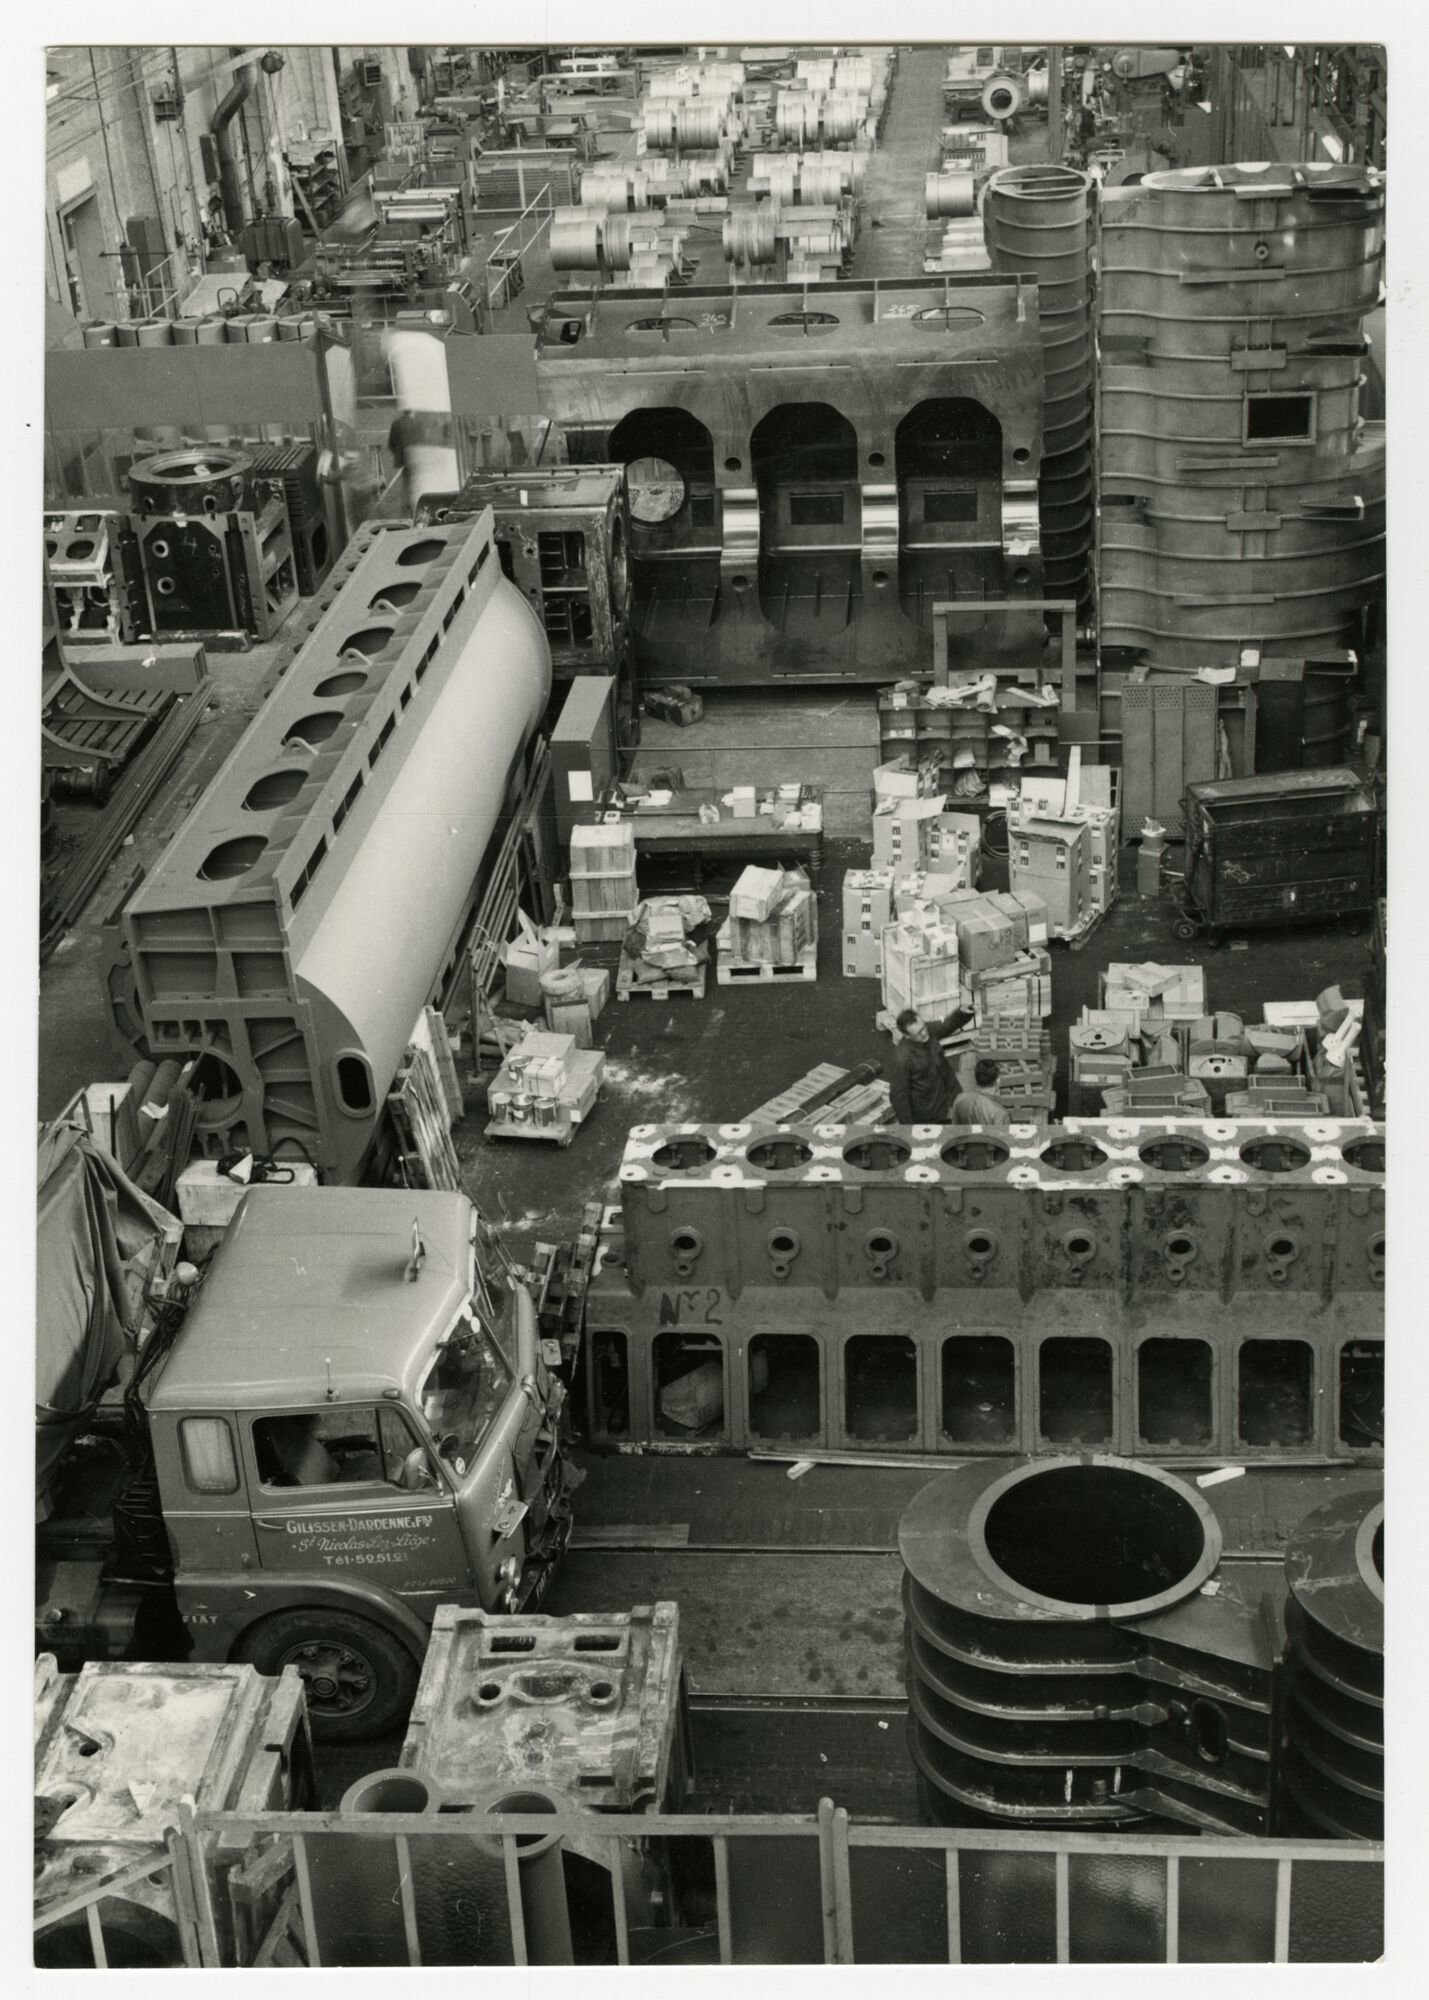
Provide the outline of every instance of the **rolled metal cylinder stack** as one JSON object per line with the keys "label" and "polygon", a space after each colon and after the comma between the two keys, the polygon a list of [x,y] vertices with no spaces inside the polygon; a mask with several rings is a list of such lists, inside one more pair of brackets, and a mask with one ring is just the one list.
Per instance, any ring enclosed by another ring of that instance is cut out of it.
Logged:
{"label": "rolled metal cylinder stack", "polygon": [[1379,1840],[1384,1834],[1383,1661],[1384,1620],[1384,1506],[1359,1493],[1341,1496],[1311,1514],[1297,1529],[1288,1554],[1286,1697],[1280,1766],[1282,1831]]}
{"label": "rolled metal cylinder stack", "polygon": [[1224,1583],[1210,1599],[1201,1594],[1219,1565],[1223,1536],[1213,1511],[1194,1487],[1155,1466],[1099,1455],[968,1465],[931,1481],[906,1508],[898,1531],[904,1578],[910,1745],[926,1810],[935,1823],[1102,1830],[1186,1823],[1207,1831],[1264,1833],[1269,1825],[1269,1758],[1274,1663],[1258,1608]]}
{"label": "rolled metal cylinder stack", "polygon": [[1092,594],[1091,558],[1095,529],[1093,462],[1095,360],[1093,343],[1091,177],[1060,165],[1010,167],[991,176],[983,205],[984,230],[993,270],[1032,273],[1037,277],[1039,321],[1045,364],[1043,462],[1038,480],[1045,596],[1074,599],[1081,609],[1089,606]]}
{"label": "rolled metal cylinder stack", "polygon": [[1248,645],[1268,657],[1305,659],[1366,644],[1365,614],[1384,590],[1384,428],[1362,416],[1366,317],[1378,304],[1384,259],[1385,185],[1370,169],[1319,162],[1187,169],[1147,174],[1141,184],[1101,191],[1099,229],[1100,621],[1102,646],[1126,649],[1154,667],[1236,666]]}

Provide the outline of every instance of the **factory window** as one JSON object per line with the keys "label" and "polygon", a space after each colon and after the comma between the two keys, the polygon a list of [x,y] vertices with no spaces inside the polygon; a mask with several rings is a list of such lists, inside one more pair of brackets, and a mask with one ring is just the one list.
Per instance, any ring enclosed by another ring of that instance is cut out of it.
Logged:
{"label": "factory window", "polygon": [[617,1438],[628,1436],[630,1429],[629,1337],[624,1331],[609,1329],[592,1329],[588,1334],[587,1343],[590,1371],[591,1424],[595,1434]]}
{"label": "factory window", "polygon": [[789,497],[789,513],[791,526],[841,526],[844,518],[844,495],[836,492],[791,493]]}
{"label": "factory window", "polygon": [[196,1417],[183,1419],[179,1426],[181,1449],[187,1483],[193,1492],[204,1494],[226,1494],[237,1491],[239,1480],[233,1440],[227,1420],[217,1417]]}
{"label": "factory window", "polygon": [[334,1065],[340,1101],[343,1109],[353,1116],[363,1116],[371,1113],[373,1106],[372,1072],[366,1058],[358,1054],[349,1053],[339,1057]]}
{"label": "factory window", "polygon": [[908,1443],[918,1436],[918,1383],[917,1350],[912,1339],[903,1335],[880,1334],[850,1337],[844,1347],[844,1426],[846,1437],[864,1443]]}
{"label": "factory window", "polygon": [[970,1446],[1002,1446],[1016,1440],[1016,1356],[1012,1342],[1002,1336],[953,1336],[942,1343],[942,1434],[949,1442]]}
{"label": "factory window", "polygon": [[751,1338],[748,1351],[749,1400],[749,1427],[750,1435],[772,1440],[814,1438],[822,1433],[820,1382],[820,1344],[811,1335],[763,1334]]}
{"label": "factory window", "polygon": [[1339,1378],[1339,1435],[1341,1442],[1360,1449],[1383,1446],[1384,1440],[1384,1345],[1382,1341],[1355,1341],[1344,1344],[1340,1351]]}
{"label": "factory window", "polygon": [[1266,394],[1248,396],[1245,403],[1244,442],[1315,442],[1315,399],[1313,395]]}
{"label": "factory window", "polygon": [[1138,1434],[1144,1443],[1166,1446],[1205,1446],[1213,1442],[1213,1369],[1211,1345],[1198,1339],[1149,1339],[1137,1348]]}
{"label": "factory window", "polygon": [[1242,1343],[1238,1357],[1238,1439],[1247,1445],[1287,1445],[1308,1443],[1312,1434],[1314,1354],[1308,1343],[1291,1340],[1252,1339]]}
{"label": "factory window", "polygon": [[1095,1337],[1048,1337],[1039,1347],[1040,1431],[1045,1440],[1056,1443],[1108,1443],[1112,1441],[1114,1413],[1112,1348],[1108,1342]]}
{"label": "factory window", "polygon": [[978,518],[978,495],[976,489],[932,489],[924,493],[924,519],[929,524],[975,523]]}
{"label": "factory window", "polygon": [[668,1332],[657,1336],[654,1346],[655,1430],[659,1435],[690,1440],[708,1440],[726,1435],[723,1343],[717,1336]]}

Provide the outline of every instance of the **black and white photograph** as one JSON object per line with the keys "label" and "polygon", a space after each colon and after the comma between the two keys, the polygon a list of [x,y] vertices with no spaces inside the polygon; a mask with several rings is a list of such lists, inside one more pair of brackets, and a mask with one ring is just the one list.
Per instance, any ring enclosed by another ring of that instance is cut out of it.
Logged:
{"label": "black and white photograph", "polygon": [[[43,527],[41,675],[14,660],[15,1250],[21,1379],[34,1326],[36,1431],[12,1440],[20,1508],[34,1467],[34,1634],[6,1712],[33,1708],[33,1886],[9,1852],[23,1974],[321,1970],[480,1973],[779,1968],[1360,1967],[1386,1959],[1386,1898],[1385,1494],[1390,713],[1406,739],[1395,929],[1417,932],[1413,657],[1388,665],[1387,349],[1408,417],[1421,226],[1406,179],[1393,281],[1387,261],[1389,59],[1400,121],[1418,123],[1425,43],[1230,40],[1294,10],[886,10],[373,8],[203,13],[36,23],[16,70],[44,180],[10,214],[27,320],[10,394],[30,398],[9,501],[17,552]],[[1403,958],[1396,1025],[1407,1137],[1422,1088],[1422,978]],[[1422,530],[1398,497],[1395,638],[1413,648]],[[1396,1672],[1417,1684],[1413,1603],[1395,1629]],[[1423,1534],[1405,1423],[1401,1523]],[[1424,1407],[1396,1359],[1394,1408]]]}

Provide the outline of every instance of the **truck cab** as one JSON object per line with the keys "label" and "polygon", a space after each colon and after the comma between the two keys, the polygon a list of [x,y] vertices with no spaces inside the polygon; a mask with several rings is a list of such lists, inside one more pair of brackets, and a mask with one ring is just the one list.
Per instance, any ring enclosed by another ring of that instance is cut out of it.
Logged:
{"label": "truck cab", "polygon": [[565,1389],[543,1364],[532,1299],[519,1284],[496,1295],[479,1269],[476,1212],[463,1195],[448,1192],[257,1187],[246,1194],[148,1397],[147,1412],[159,1498],[172,1556],[175,1605],[196,1660],[244,1659],[270,1675],[293,1663],[304,1677],[315,1733],[332,1738],[367,1736],[389,1726],[409,1706],[436,1606],[449,1602],[503,1613],[535,1606],[570,1533],[569,1483],[559,1417]]}

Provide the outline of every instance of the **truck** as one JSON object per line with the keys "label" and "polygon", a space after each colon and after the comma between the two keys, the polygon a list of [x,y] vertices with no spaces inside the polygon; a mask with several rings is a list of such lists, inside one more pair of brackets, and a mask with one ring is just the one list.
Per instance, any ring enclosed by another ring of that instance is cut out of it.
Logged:
{"label": "truck", "polygon": [[204,1271],[171,1288],[118,1396],[101,1401],[61,1461],[38,1533],[36,1643],[67,1671],[94,1659],[240,1661],[269,1676],[297,1668],[317,1740],[360,1740],[393,1727],[411,1706],[433,1616],[442,1603],[510,1613],[537,1609],[570,1535],[573,1480],[563,1426],[564,1384],[544,1358],[532,1290],[515,1275],[493,1282],[477,1210],[462,1193],[405,1189],[252,1186]]}

